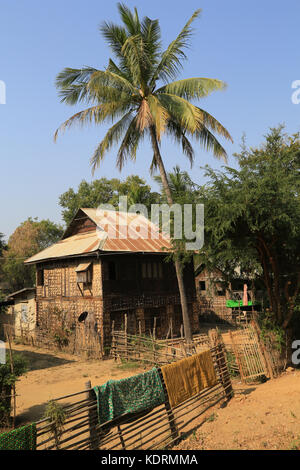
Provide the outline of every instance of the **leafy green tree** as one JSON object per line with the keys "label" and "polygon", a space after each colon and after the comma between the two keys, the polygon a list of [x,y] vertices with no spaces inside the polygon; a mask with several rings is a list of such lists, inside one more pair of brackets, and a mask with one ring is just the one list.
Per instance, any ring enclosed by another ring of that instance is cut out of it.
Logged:
{"label": "leafy green tree", "polygon": [[205,243],[201,257],[210,268],[218,267],[229,279],[233,277],[237,266],[243,271],[263,281],[268,297],[270,309],[275,323],[285,329],[289,326],[299,300],[300,282],[300,182],[299,174],[300,166],[300,134],[289,136],[285,135],[282,126],[271,129],[261,147],[248,149],[244,145],[240,154],[236,154],[239,164],[239,170],[227,167],[225,172],[218,173],[207,167],[207,174],[210,178],[210,182],[202,191],[201,200],[205,205]]}
{"label": "leafy green tree", "polygon": [[6,246],[6,244],[4,238],[4,234],[2,233],[0,233],[0,257],[2,257],[2,254]]}
{"label": "leafy green tree", "polygon": [[3,269],[4,278],[9,286],[11,291],[16,291],[25,287],[29,287],[35,284],[35,272],[33,267],[24,265],[24,260],[59,240],[63,233],[63,228],[49,220],[40,220],[29,218],[17,228],[8,240],[7,248],[3,255],[4,256]]}
{"label": "leafy green tree", "polygon": [[149,211],[151,204],[159,200],[159,194],[152,192],[150,186],[142,179],[137,175],[130,175],[123,182],[116,178],[111,179],[103,178],[95,180],[89,183],[84,180],[80,183],[77,192],[71,188],[60,196],[59,203],[63,209],[62,214],[63,218],[67,225],[71,222],[77,211],[81,207],[97,208],[100,204],[104,204],[108,203],[113,205],[118,208],[120,194],[128,196],[128,206],[138,203],[145,204]]}
{"label": "leafy green tree", "polygon": [[[173,171],[167,173],[167,177],[169,186],[172,196],[174,202],[182,205],[195,202],[198,200],[198,190],[199,186],[193,182],[188,172],[182,171],[177,164],[173,169]],[[167,201],[166,195],[164,189],[161,177],[158,175],[153,178],[159,185],[163,200]]]}
{"label": "leafy green tree", "polygon": [[[159,21],[145,17],[140,20],[136,7],[132,13],[124,4],[118,4],[122,25],[104,22],[100,29],[116,60],[110,59],[106,70],[98,70],[92,67],[84,67],[80,69],[66,68],[57,76],[57,85],[63,103],[71,105],[84,103],[90,106],[70,117],[56,132],[63,131],[75,124],[102,123],[106,121],[116,121],[96,148],[91,160],[93,171],[101,163],[105,155],[115,143],[119,145],[116,163],[120,171],[128,158],[135,160],[138,146],[146,135],[150,140],[153,151],[152,170],[158,167],[168,202],[172,206],[173,200],[160,150],[160,145],[163,135],[169,135],[182,146],[182,150],[192,164],[194,157],[194,151],[191,141],[192,137],[208,150],[212,151],[215,156],[226,158],[226,152],[214,134],[218,134],[231,140],[229,133],[215,118],[206,111],[192,104],[191,100],[199,99],[208,96],[211,92],[225,88],[225,83],[217,79],[201,78],[197,77],[174,81],[181,70],[183,61],[186,57],[185,50],[189,45],[192,32],[191,24],[200,15],[200,10],[195,11],[176,38],[170,43],[166,50],[162,49]],[[180,262],[176,260],[175,264],[181,301],[186,340],[191,341],[191,332],[185,290]]]}
{"label": "leafy green tree", "polygon": [[2,233],[0,233],[0,279],[1,281],[2,274],[3,256],[4,251],[6,247],[6,244],[4,238],[4,234]]}

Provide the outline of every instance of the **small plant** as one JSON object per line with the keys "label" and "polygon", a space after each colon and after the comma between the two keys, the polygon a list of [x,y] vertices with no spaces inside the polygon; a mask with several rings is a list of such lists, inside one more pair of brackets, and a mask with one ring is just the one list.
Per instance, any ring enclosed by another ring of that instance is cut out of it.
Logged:
{"label": "small plant", "polygon": [[7,425],[9,424],[9,420],[11,409],[11,399],[12,391],[13,387],[18,379],[18,377],[24,374],[28,371],[28,363],[21,354],[12,354],[13,372],[12,372],[10,355],[7,352],[6,357],[6,364],[0,364],[0,424]]}
{"label": "small plant", "polygon": [[226,359],[229,373],[230,377],[235,377],[239,375],[239,372],[237,368],[236,367],[236,360],[234,354],[230,351],[227,350],[226,353]]}
{"label": "small plant", "polygon": [[64,425],[66,418],[66,413],[62,406],[55,401],[54,400],[50,400],[47,405],[44,414],[44,418],[49,419],[51,426],[50,432],[54,438],[57,450],[59,446],[61,436],[64,430]]}
{"label": "small plant", "polygon": [[68,329],[62,328],[57,328],[54,332],[53,337],[54,341],[61,350],[64,347],[68,346],[69,342],[69,338],[70,332]]}
{"label": "small plant", "polygon": [[266,346],[270,346],[276,349],[280,353],[282,349],[285,344],[285,333],[283,329],[279,326],[275,324],[272,314],[268,311],[266,311],[263,316],[260,320],[260,326],[262,338]]}
{"label": "small plant", "polygon": [[216,413],[212,413],[206,420],[208,422],[212,422],[216,420],[217,418],[217,417]]}
{"label": "small plant", "polygon": [[299,450],[300,448],[300,439],[299,437],[293,441],[292,442],[290,447],[289,450]]}

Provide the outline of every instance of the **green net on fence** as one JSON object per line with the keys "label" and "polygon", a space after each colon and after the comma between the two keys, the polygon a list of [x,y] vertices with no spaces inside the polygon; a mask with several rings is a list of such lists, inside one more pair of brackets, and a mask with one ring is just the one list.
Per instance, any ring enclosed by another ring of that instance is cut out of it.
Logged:
{"label": "green net on fence", "polygon": [[0,434],[0,450],[36,450],[36,424],[32,423],[10,431]]}

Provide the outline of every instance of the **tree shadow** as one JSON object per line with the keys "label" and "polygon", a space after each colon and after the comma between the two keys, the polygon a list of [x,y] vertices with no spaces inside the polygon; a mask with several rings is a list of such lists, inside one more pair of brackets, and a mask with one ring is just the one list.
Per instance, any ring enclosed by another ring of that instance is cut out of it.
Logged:
{"label": "tree shadow", "polygon": [[48,402],[47,403],[43,403],[38,405],[35,405],[20,413],[19,412],[15,419],[15,425],[18,426],[38,421],[38,420],[42,419],[45,409],[46,406]]}
{"label": "tree shadow", "polygon": [[12,350],[14,354],[19,354],[27,360],[28,364],[28,370],[31,371],[45,369],[59,366],[74,362],[74,360],[67,359],[55,356],[55,355],[44,353],[39,352],[35,352],[24,349],[20,350]]}

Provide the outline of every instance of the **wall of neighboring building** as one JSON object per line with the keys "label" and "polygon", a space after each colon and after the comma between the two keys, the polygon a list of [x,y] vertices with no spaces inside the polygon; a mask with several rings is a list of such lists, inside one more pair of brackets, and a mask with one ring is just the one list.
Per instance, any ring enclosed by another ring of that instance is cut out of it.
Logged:
{"label": "wall of neighboring building", "polygon": [[[226,307],[226,301],[230,298],[229,293],[224,287],[222,281],[222,273],[216,270],[215,272],[211,273],[206,269],[204,269],[195,276],[195,281],[199,310],[199,318],[204,320],[209,318],[218,320],[219,319],[231,321],[232,317],[232,309]],[[216,282],[216,278],[220,280],[220,282]]]}
{"label": "wall of neighboring building", "polygon": [[12,315],[14,319],[14,328],[15,336],[18,337],[25,336],[29,334],[33,336],[35,331],[36,321],[36,309],[35,292],[30,292],[17,296],[16,296],[14,305],[13,305],[8,308],[8,313]]}

